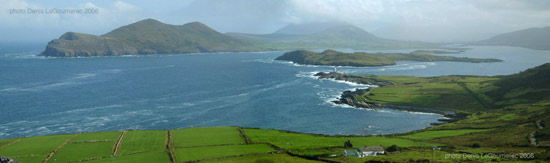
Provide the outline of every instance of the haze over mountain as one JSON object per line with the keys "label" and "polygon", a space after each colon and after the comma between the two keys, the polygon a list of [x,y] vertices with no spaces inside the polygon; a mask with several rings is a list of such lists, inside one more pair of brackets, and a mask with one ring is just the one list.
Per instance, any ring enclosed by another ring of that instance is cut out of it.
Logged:
{"label": "haze over mountain", "polygon": [[535,28],[530,28],[511,32],[497,35],[489,39],[476,42],[472,43],[475,45],[485,45],[508,46],[515,46],[541,50],[550,50],[550,25],[545,27]]}
{"label": "haze over mountain", "polygon": [[319,48],[323,49],[330,48],[370,49],[387,49],[404,48],[435,47],[439,44],[424,43],[420,42],[403,41],[391,40],[378,37],[356,26],[350,24],[338,22],[331,23],[320,23],[292,24],[284,27],[271,34],[257,34],[235,33],[227,33],[228,35],[243,39],[253,40],[263,43],[265,47],[272,49],[277,49],[281,50],[286,49],[314,49]]}
{"label": "haze over mountain", "polygon": [[342,26],[352,26],[351,24],[342,22],[315,22],[311,23],[305,23],[295,24],[295,23],[287,25],[283,27],[272,33],[273,34],[290,35],[311,34],[318,33],[333,27]]}

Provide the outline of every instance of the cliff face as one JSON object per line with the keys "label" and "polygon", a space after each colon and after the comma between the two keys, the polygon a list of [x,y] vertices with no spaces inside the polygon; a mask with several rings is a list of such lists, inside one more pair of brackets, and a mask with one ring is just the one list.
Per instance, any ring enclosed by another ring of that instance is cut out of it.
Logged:
{"label": "cliff face", "polygon": [[67,32],[57,39],[50,41],[46,47],[46,50],[40,54],[44,56],[59,57],[79,57],[102,56],[109,56],[130,55],[134,55],[138,54],[136,48],[125,43],[112,38],[77,33],[71,32]]}

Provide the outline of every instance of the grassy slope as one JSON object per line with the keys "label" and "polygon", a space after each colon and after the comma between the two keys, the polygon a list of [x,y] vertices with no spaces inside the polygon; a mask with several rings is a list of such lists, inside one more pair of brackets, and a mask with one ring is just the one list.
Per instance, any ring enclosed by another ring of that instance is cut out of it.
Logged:
{"label": "grassy slope", "polygon": [[298,64],[319,65],[346,66],[354,66],[358,67],[369,66],[378,66],[391,65],[395,64],[395,61],[402,61],[406,60],[413,61],[446,61],[469,62],[475,63],[486,62],[497,62],[502,61],[497,59],[483,59],[446,56],[441,56],[431,55],[435,52],[427,51],[420,51],[404,54],[406,53],[373,53],[375,54],[361,52],[349,53],[345,53],[332,50],[326,50],[321,53],[304,50],[302,50],[288,52],[275,59],[280,60],[291,61]]}
{"label": "grassy slope", "polygon": [[239,155],[248,154],[259,153],[263,153],[270,152],[276,150],[265,144],[252,144],[250,145],[237,145],[215,146],[210,146],[190,148],[180,148],[175,150],[175,153],[178,157],[177,161],[182,162],[184,161],[197,160],[227,156]]}

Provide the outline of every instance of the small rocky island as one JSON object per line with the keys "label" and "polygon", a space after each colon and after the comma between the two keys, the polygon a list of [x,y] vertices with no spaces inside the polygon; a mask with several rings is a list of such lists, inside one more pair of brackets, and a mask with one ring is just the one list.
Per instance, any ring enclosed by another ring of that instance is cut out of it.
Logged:
{"label": "small rocky island", "polygon": [[366,67],[371,66],[378,66],[395,65],[397,61],[418,61],[422,62],[443,61],[468,62],[473,63],[496,62],[501,62],[502,60],[490,58],[470,58],[464,57],[442,56],[434,55],[432,54],[454,53],[458,53],[461,51],[455,52],[451,52],[428,50],[420,50],[409,53],[367,53],[363,52],[345,53],[329,49],[320,53],[306,50],[299,50],[288,52],[277,58],[275,60],[291,61],[298,64],[313,65],[342,66]]}

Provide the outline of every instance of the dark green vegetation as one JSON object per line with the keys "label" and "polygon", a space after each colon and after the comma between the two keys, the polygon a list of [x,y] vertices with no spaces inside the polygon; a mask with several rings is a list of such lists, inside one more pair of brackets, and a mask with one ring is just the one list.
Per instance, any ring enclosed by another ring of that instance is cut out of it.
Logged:
{"label": "dark green vegetation", "polygon": [[198,22],[194,22],[182,25],[170,25],[151,19],[147,19],[125,26],[121,27],[101,36],[97,36],[70,32],[64,34],[58,39],[53,40],[47,45],[46,50],[40,55],[56,57],[76,57],[99,56],[134,55],[141,54],[170,54],[187,53],[210,52],[254,51],[258,50],[252,43],[245,40],[234,38],[220,33]]}
{"label": "dark green vegetation", "polygon": [[431,55],[434,53],[442,53],[445,51],[432,51],[422,50],[409,53],[365,53],[363,52],[347,53],[340,52],[328,49],[320,53],[304,50],[299,50],[285,53],[285,54],[275,59],[280,60],[291,61],[298,64],[319,65],[344,66],[354,66],[358,67],[367,66],[377,66],[392,65],[396,64],[395,61],[422,61],[426,62],[435,61],[445,61],[468,62],[476,63],[485,62],[499,62],[502,60],[496,59],[484,59],[459,57]]}
{"label": "dark green vegetation", "polygon": [[550,27],[542,27],[540,28],[532,28],[511,32],[498,35],[486,40],[484,40],[472,43],[472,44],[477,45],[481,45],[514,46],[522,47],[541,50],[550,50]]}
{"label": "dark green vegetation", "polygon": [[323,78],[334,78],[338,80],[344,80],[368,84],[376,84],[381,83],[381,87],[376,88],[363,91],[359,94],[354,94],[356,100],[371,103],[393,105],[399,105],[427,107],[460,111],[471,113],[482,111],[487,111],[517,104],[523,104],[534,103],[542,101],[550,100],[550,64],[545,64],[513,75],[489,77],[477,76],[452,76],[430,77],[396,76],[354,75],[334,75],[334,73],[329,73],[317,74]]}

